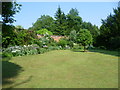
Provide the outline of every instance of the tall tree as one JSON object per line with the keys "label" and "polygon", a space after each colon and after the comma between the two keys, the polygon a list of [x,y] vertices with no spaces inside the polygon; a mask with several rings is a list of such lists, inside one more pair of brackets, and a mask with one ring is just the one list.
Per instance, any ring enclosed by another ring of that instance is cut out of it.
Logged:
{"label": "tall tree", "polygon": [[2,2],[2,16],[3,24],[9,23],[13,23],[15,21],[14,16],[17,12],[19,12],[21,8],[20,9],[21,5],[22,4],[18,4],[15,2]]}
{"label": "tall tree", "polygon": [[113,9],[114,13],[112,16],[111,14],[106,18],[108,19],[102,20],[102,24],[100,28],[100,37],[99,35],[97,42],[98,40],[98,47],[100,45],[104,46],[109,49],[115,49],[120,48],[120,42],[117,41],[120,41],[120,7],[116,8],[118,9]]}
{"label": "tall tree", "polygon": [[79,15],[79,13],[77,9],[76,8],[74,9],[72,8],[69,12],[67,16],[67,20],[68,28],[68,35],[72,30],[76,30],[78,32],[81,27],[82,19]]}
{"label": "tall tree", "polygon": [[14,16],[16,13],[20,11],[20,9],[21,5],[16,3],[17,2],[2,2],[2,16],[1,14],[2,18],[2,46],[5,47],[6,47],[10,44],[11,44],[15,43],[15,39],[17,36],[14,31],[15,27],[12,25],[11,24],[15,21]]}
{"label": "tall tree", "polygon": [[55,14],[55,20],[56,18],[55,25],[56,25],[55,34],[60,35],[65,35],[66,29],[67,29],[66,24],[66,14],[65,16],[64,11],[63,13],[61,9],[59,5],[58,9]]}
{"label": "tall tree", "polygon": [[38,19],[34,24],[33,23],[32,29],[37,31],[38,30],[47,28],[45,29],[48,29],[50,31],[54,31],[54,26],[55,28],[54,22],[55,22],[53,18],[48,15],[43,15],[39,18]]}

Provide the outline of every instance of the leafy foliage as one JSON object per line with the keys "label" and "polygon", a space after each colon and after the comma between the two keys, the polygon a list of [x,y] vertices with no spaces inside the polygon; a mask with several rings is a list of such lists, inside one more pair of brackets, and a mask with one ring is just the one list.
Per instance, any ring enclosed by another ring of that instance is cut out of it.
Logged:
{"label": "leafy foliage", "polygon": [[79,15],[79,13],[77,9],[76,8],[74,9],[72,8],[69,12],[67,16],[67,22],[68,28],[67,26],[68,30],[67,34],[69,34],[72,30],[76,30],[78,32],[80,28],[82,23],[82,19]]}
{"label": "leafy foliage", "polygon": [[20,11],[21,7],[20,9],[21,5],[16,3],[17,2],[2,2],[2,10],[3,8],[2,12],[2,16],[3,24],[8,23],[13,23],[15,21],[13,17],[15,16],[13,15]]}
{"label": "leafy foliage", "polygon": [[100,32],[97,26],[95,25],[93,25],[89,22],[83,22],[81,28],[84,29],[88,29],[92,35],[93,39],[93,44],[96,45],[96,39],[100,34]]}
{"label": "leafy foliage", "polygon": [[102,26],[100,28],[100,34],[97,38],[97,42],[98,40],[97,45],[98,46],[104,46],[108,49],[115,49],[120,48],[120,47],[119,43],[118,45],[116,44],[120,42],[117,41],[119,41],[120,33],[120,8],[119,7],[116,9],[114,9],[114,15],[111,15],[111,14],[106,18],[108,19],[102,20]]}
{"label": "leafy foliage", "polygon": [[63,38],[61,38],[58,43],[58,46],[61,46],[63,48],[67,47],[68,43],[69,43],[67,39]]}
{"label": "leafy foliage", "polygon": [[69,40],[75,43],[76,43],[77,35],[76,31],[74,30],[72,31],[71,31],[69,36]]}
{"label": "leafy foliage", "polygon": [[53,33],[52,32],[47,30],[48,29],[40,29],[42,30],[38,30],[37,33],[38,34],[45,35],[43,34],[53,35]]}
{"label": "leafy foliage", "polygon": [[[38,45],[32,44],[34,45],[30,45],[18,46],[14,46],[6,48],[3,49],[3,55],[5,56],[8,51],[10,53],[14,56],[19,56],[30,55],[37,54],[38,53],[37,49],[40,47]],[[5,54],[4,55],[4,53],[5,53]]]}
{"label": "leafy foliage", "polygon": [[63,13],[61,9],[59,5],[58,9],[55,14],[55,20],[56,18],[55,23],[55,29],[54,34],[59,35],[65,35],[65,32],[67,28],[66,23],[66,17],[64,13],[64,11]]}
{"label": "leafy foliage", "polygon": [[14,13],[15,14],[20,11],[20,9],[21,5],[16,3],[17,2],[2,2],[2,10],[3,8],[2,12],[2,16],[1,14],[2,18],[2,46],[4,47],[8,47],[8,45],[11,45],[9,44],[14,45],[17,43],[17,36],[15,32],[14,31],[15,27],[13,25],[9,25],[15,21],[14,17]]}
{"label": "leafy foliage", "polygon": [[37,20],[33,25],[31,28],[28,29],[37,31],[43,29],[48,29],[49,31],[53,31],[54,29],[54,25],[55,27],[54,23],[54,19],[48,15],[42,15],[41,17],[37,19]]}
{"label": "leafy foliage", "polygon": [[79,33],[77,35],[77,43],[79,43],[83,45],[84,47],[84,52],[86,48],[86,46],[87,46],[93,43],[92,42],[93,39],[91,34],[90,31],[89,31],[86,29],[81,29]]}

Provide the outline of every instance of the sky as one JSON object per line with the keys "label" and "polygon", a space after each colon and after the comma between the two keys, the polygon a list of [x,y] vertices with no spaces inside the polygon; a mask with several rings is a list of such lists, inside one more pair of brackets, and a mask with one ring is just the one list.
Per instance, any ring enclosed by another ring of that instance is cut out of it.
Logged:
{"label": "sky", "polygon": [[41,17],[41,15],[51,15],[49,16],[54,17],[55,14],[59,5],[60,5],[60,6],[62,10],[65,14],[69,14],[67,13],[69,12],[71,8],[76,8],[79,12],[79,16],[83,18],[82,19],[83,21],[90,22],[94,25],[94,24],[98,26],[99,28],[101,24],[101,19],[106,19],[107,17],[110,13],[113,14],[113,8],[117,8],[118,4],[118,2],[19,2],[17,3],[22,4],[21,11],[15,15],[15,19],[18,20],[13,24],[16,25],[20,25],[24,27],[26,29],[27,29],[32,26],[33,23],[35,23],[37,19]]}

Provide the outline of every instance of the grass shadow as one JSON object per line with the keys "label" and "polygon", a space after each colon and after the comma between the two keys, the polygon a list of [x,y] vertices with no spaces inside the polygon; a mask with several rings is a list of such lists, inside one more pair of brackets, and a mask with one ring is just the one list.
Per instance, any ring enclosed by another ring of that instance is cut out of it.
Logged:
{"label": "grass shadow", "polygon": [[96,49],[91,49],[88,51],[93,52],[95,52],[105,54],[116,56],[120,57],[118,56],[120,56],[120,52],[118,51],[112,51],[108,50]]}
{"label": "grass shadow", "polygon": [[[85,51],[86,52],[95,52],[105,54],[116,56],[120,57],[118,56],[120,56],[120,52],[118,51],[113,51],[100,49],[90,49]],[[77,52],[84,52],[84,50],[80,49],[73,49],[70,51]]]}
{"label": "grass shadow", "polygon": [[7,88],[3,88],[3,90],[13,90],[14,87],[15,89],[15,87],[28,82],[32,79],[33,76],[29,76],[27,79],[19,83],[17,83]]}
{"label": "grass shadow", "polygon": [[22,67],[14,63],[7,61],[2,61],[2,85],[11,84],[13,83],[13,81],[9,79],[16,77],[19,73],[20,72],[22,71]]}

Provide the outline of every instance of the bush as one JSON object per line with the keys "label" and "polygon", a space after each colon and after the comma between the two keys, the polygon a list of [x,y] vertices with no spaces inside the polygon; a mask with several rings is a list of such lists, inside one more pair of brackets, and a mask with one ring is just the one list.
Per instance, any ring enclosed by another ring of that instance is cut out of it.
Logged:
{"label": "bush", "polygon": [[38,54],[42,54],[48,51],[47,49],[43,48],[39,48],[37,49],[38,53]]}
{"label": "bush", "polygon": [[69,41],[68,44],[68,46],[72,48],[74,46],[74,42],[73,41]]}
{"label": "bush", "polygon": [[13,56],[20,56],[29,55],[38,54],[37,49],[38,47],[39,49],[39,46],[34,44],[33,45],[29,45],[19,46],[11,46],[13,47],[4,48],[3,51],[4,52],[12,53]]}
{"label": "bush", "polygon": [[13,56],[12,53],[4,52],[2,54],[2,59],[5,60],[10,60],[12,57]]}
{"label": "bush", "polygon": [[41,37],[38,41],[37,39],[36,44],[40,46],[41,47],[45,46],[44,45],[48,46],[49,45],[53,42],[54,42],[54,39],[49,36],[51,35],[46,35],[48,34],[44,35],[44,37]]}
{"label": "bush", "polygon": [[77,50],[78,49],[83,49],[83,46],[78,44],[74,44],[73,49]]}
{"label": "bush", "polygon": [[48,43],[48,46],[57,46],[57,42],[56,41],[52,41],[49,45]]}
{"label": "bush", "polygon": [[62,46],[60,47],[65,48],[68,44],[69,42],[65,39],[63,38],[59,40],[58,45],[58,46]]}
{"label": "bush", "polygon": [[49,46],[48,48],[49,52],[51,50],[59,50],[61,48],[58,46]]}

